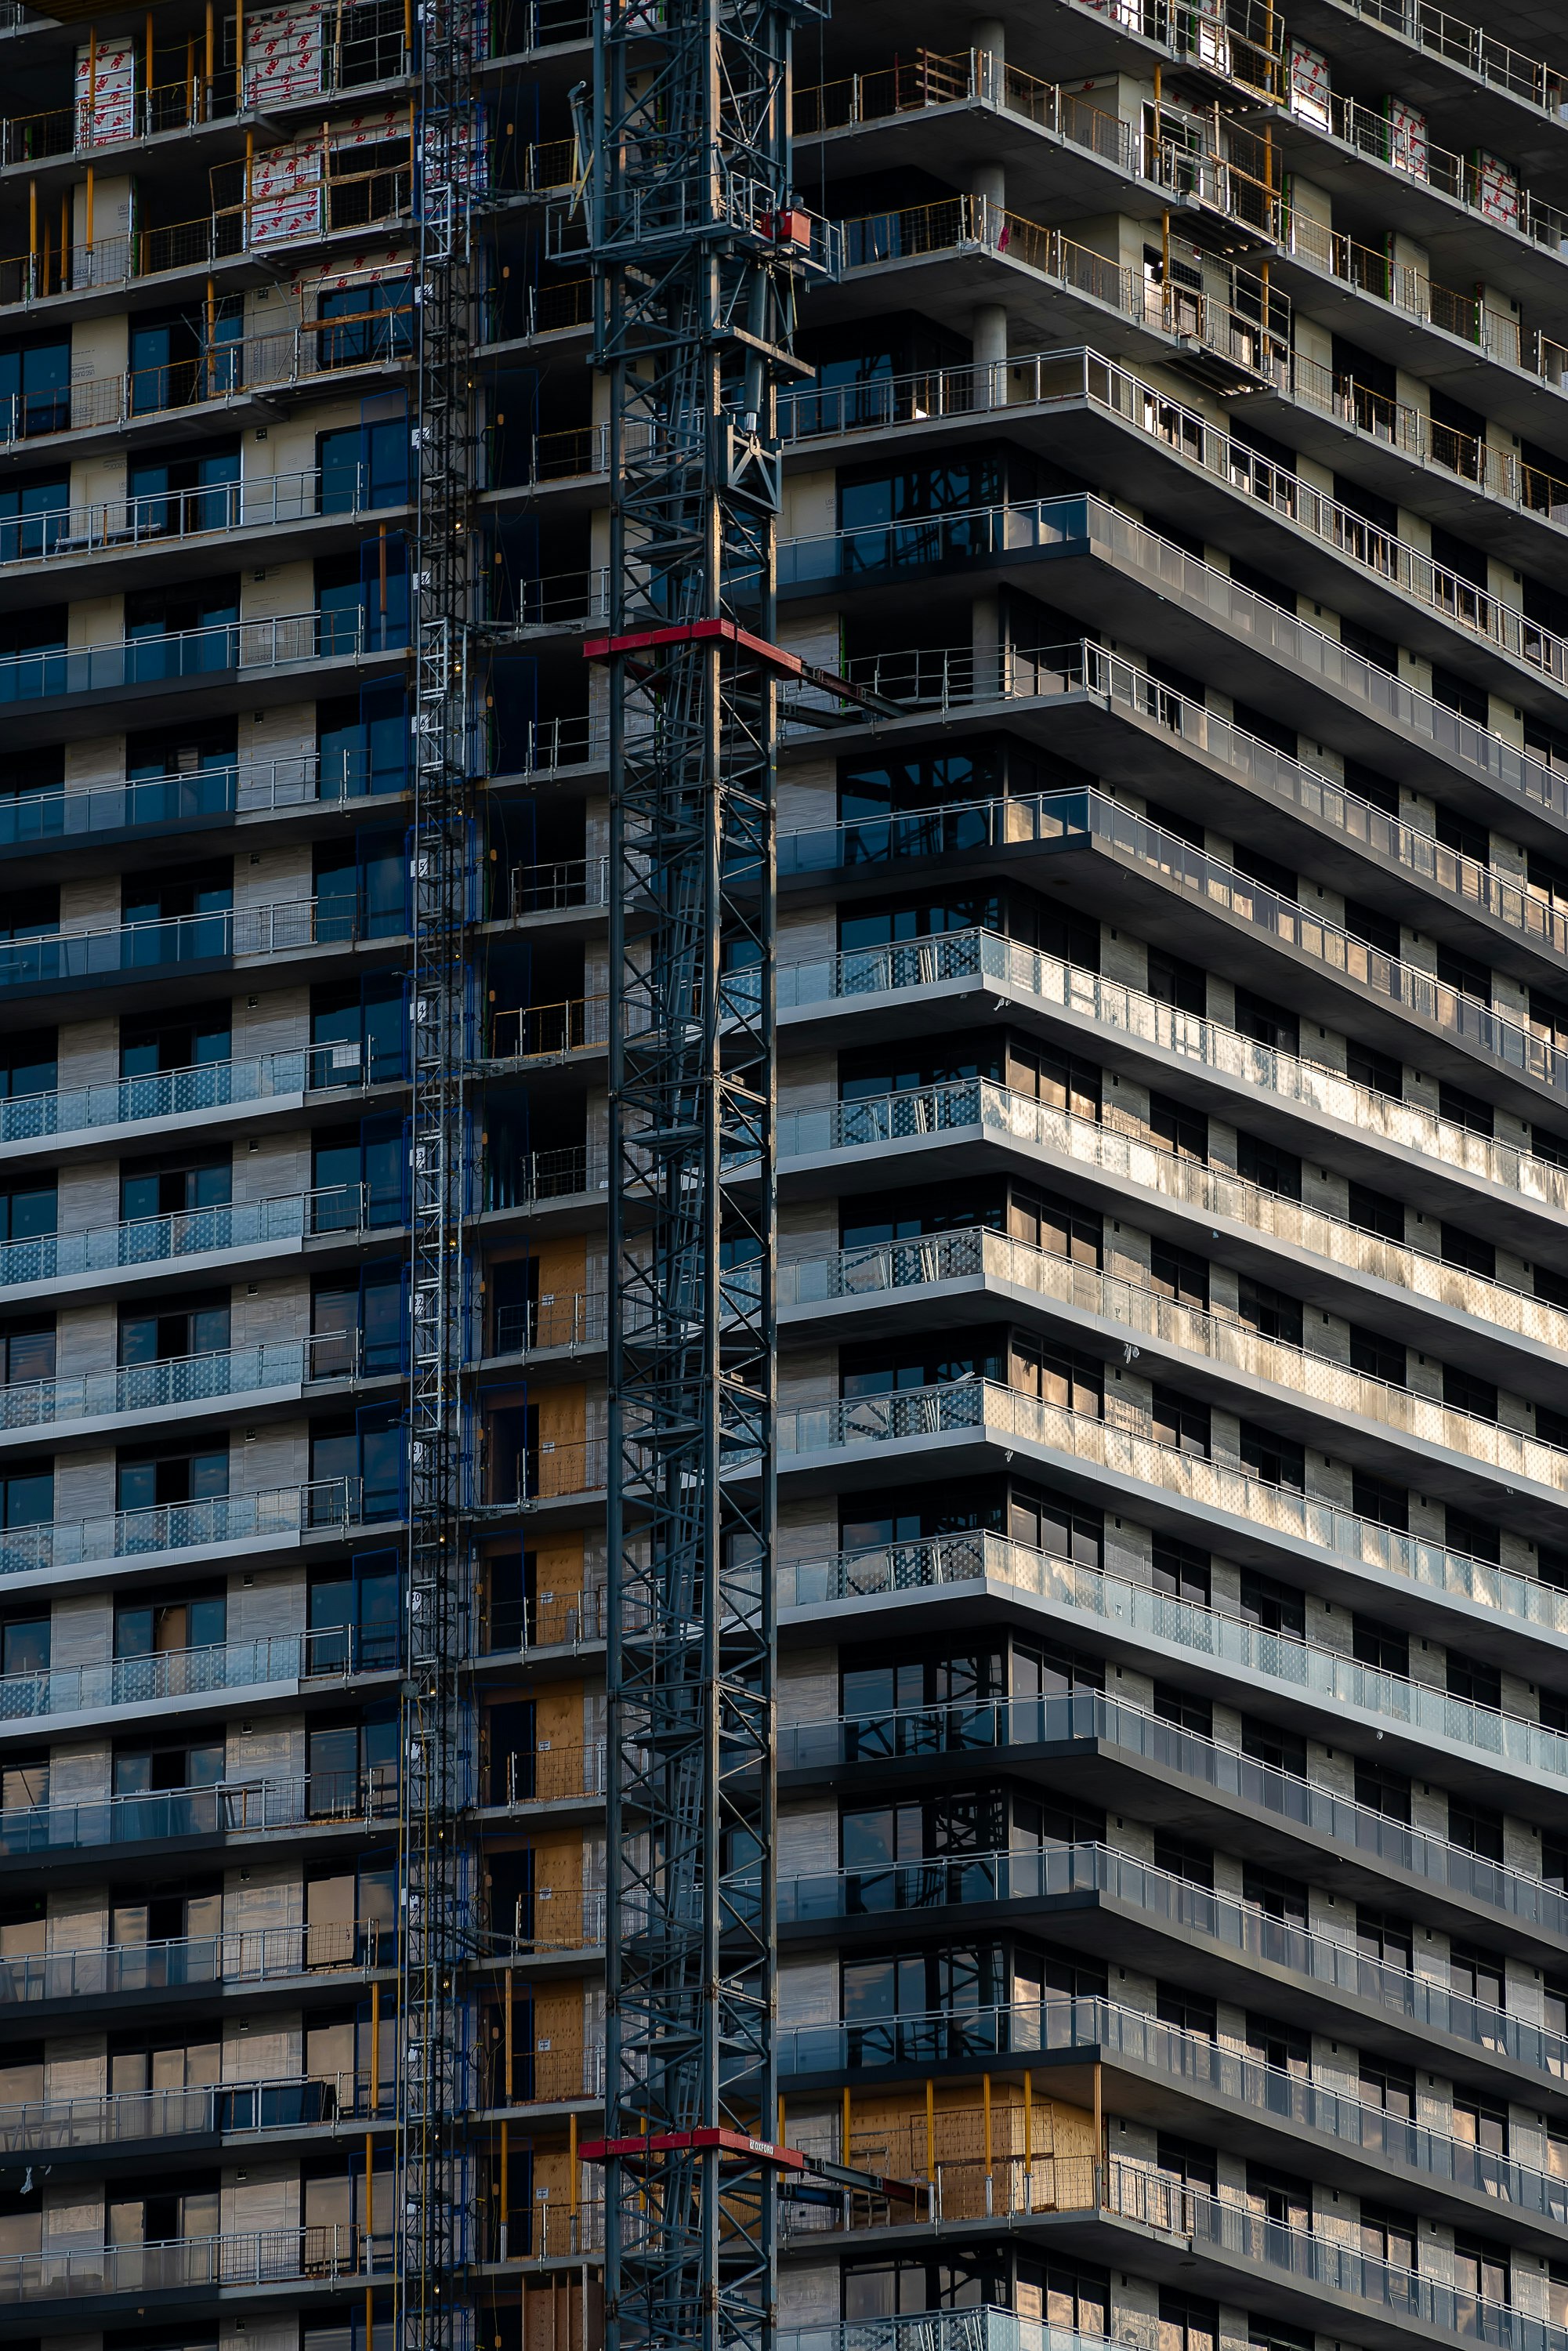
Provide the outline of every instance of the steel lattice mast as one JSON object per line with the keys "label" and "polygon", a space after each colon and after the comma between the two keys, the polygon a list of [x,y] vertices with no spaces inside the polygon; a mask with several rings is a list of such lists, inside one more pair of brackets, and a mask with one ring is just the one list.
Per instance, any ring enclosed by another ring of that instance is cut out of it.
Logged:
{"label": "steel lattice mast", "polygon": [[610,372],[612,497],[609,662],[612,791],[610,1750],[605,2309],[611,2350],[764,2344],[774,2324],[776,2171],[763,2143],[774,2138],[774,1309],[775,538],[779,475],[773,377],[787,354],[803,216],[789,205],[789,8],[779,0],[606,0],[598,17],[590,204],[599,363]]}
{"label": "steel lattice mast", "polygon": [[462,1382],[469,1315],[464,1240],[472,1177],[471,1117],[465,1078],[475,1048],[468,929],[475,911],[474,784],[476,748],[467,665],[473,593],[471,513],[475,487],[469,209],[478,152],[473,94],[474,0],[422,0],[418,251],[415,277],[418,513],[414,580],[416,775],[412,859],[413,964],[412,999],[410,1550],[401,1799],[399,2303],[402,2351],[465,2351],[473,2321],[462,2278],[470,2258],[471,2160],[465,2138],[473,2100],[474,2029],[461,1971],[473,1949],[474,1858],[463,1822],[472,1802],[475,1725],[464,1670],[472,1632],[468,1467]]}

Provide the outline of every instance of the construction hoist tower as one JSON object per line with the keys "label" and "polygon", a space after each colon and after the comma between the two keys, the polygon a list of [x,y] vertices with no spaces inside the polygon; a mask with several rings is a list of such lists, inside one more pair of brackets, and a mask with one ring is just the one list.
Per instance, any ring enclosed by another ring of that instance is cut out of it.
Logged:
{"label": "construction hoist tower", "polygon": [[824,263],[821,235],[790,200],[789,111],[792,7],[779,0],[605,0],[597,18],[589,182],[589,239],[596,282],[596,361],[610,376],[612,514],[608,637],[591,650],[607,664],[612,796],[611,1206],[606,2324],[612,2347],[762,2345],[771,2334],[776,2294],[777,2092],[774,2040],[774,1014],[776,699],[775,545],[779,482],[774,381],[789,367],[796,278]]}
{"label": "construction hoist tower", "polygon": [[473,293],[469,218],[479,149],[474,97],[475,0],[420,0],[421,78],[415,280],[417,511],[413,719],[415,791],[411,861],[413,964],[409,1009],[413,1109],[410,1143],[411,1338],[408,1451],[410,1541],[400,1798],[400,2207],[397,2227],[400,2351],[466,2351],[474,2324],[463,2276],[471,2257],[472,2168],[465,2134],[475,2102],[472,2001],[463,1980],[474,1947],[475,1861],[465,1824],[472,1802],[476,1733],[464,1669],[472,1636],[470,1481],[462,1374],[467,1353],[470,1289],[464,1242],[475,1164],[466,1074],[476,1047],[469,930],[477,912],[475,808],[478,737],[472,707],[468,657],[473,614],[472,509],[476,485],[472,375]]}

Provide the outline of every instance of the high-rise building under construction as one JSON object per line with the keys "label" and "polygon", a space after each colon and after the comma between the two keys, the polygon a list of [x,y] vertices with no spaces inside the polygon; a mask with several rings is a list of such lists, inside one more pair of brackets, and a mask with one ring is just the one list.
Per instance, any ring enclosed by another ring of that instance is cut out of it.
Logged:
{"label": "high-rise building under construction", "polygon": [[0,2341],[67,2351],[1568,2351],[1568,27],[1547,0],[1455,14],[1423,0],[1023,0],[984,16],[862,0],[176,0],[0,5]]}

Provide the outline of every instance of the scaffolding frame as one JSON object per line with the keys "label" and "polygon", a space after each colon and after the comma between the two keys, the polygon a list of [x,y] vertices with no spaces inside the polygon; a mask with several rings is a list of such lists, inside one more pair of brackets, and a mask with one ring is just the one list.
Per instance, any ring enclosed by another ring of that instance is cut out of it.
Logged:
{"label": "scaffolding frame", "polygon": [[474,1149],[467,1073],[475,1057],[471,928],[477,912],[475,807],[480,753],[470,682],[476,443],[472,377],[474,285],[469,222],[478,139],[474,100],[476,0],[421,0],[414,307],[417,372],[413,820],[410,855],[413,946],[409,1027],[413,1102],[409,1157],[411,1248],[408,1465],[409,1561],[400,1789],[398,2337],[403,2351],[466,2351],[474,2316],[463,2279],[473,2256],[474,2166],[466,2131],[476,2103],[474,1995],[464,1976],[474,1949],[476,1865],[471,1834],[476,1733],[465,1665],[473,1637],[472,1465],[463,1382],[471,1316],[464,1229],[472,1207]]}
{"label": "scaffolding frame", "polygon": [[806,265],[789,195],[790,0],[606,0],[597,13],[588,184],[597,363],[610,377],[610,628],[595,653],[607,664],[611,755],[610,1396],[606,2329],[611,2351],[767,2345],[777,2304],[774,1790],[776,733],[775,549],[780,474],[774,385],[789,360],[795,277]]}

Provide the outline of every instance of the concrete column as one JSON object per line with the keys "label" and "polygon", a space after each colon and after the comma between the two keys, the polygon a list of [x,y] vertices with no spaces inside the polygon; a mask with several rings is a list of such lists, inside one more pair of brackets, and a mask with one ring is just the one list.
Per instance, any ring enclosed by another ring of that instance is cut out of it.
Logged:
{"label": "concrete column", "polygon": [[1006,47],[1006,28],[1004,21],[998,17],[988,17],[972,21],[969,30],[969,40],[972,49],[989,53],[999,66],[1005,63]]}
{"label": "concrete column", "polygon": [[975,695],[978,697],[996,695],[1001,688],[1001,624],[998,595],[994,591],[975,597],[972,606],[971,636]]}
{"label": "concrete column", "polygon": [[1004,304],[977,305],[972,315],[971,338],[975,377],[974,396],[976,407],[1003,406],[1007,398],[1005,370],[1009,353],[1009,317]]}

